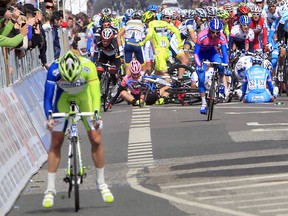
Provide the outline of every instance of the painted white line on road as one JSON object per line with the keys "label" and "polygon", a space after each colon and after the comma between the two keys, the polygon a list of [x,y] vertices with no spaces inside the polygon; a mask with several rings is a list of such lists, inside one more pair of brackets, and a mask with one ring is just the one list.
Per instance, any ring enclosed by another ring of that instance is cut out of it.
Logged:
{"label": "painted white line on road", "polygon": [[150,119],[150,114],[148,115],[149,114],[145,115],[134,115],[133,114],[132,119],[144,118],[146,118]]}
{"label": "painted white line on road", "polygon": [[248,114],[260,114],[275,113],[282,113],[282,111],[257,111],[253,112],[225,112],[225,114],[232,115],[241,115],[245,114],[243,115]]}
{"label": "painted white line on road", "polygon": [[258,212],[265,213],[272,213],[283,212],[287,213],[288,209],[288,208],[281,208],[283,209],[279,209],[267,210],[261,210]]}
{"label": "painted white line on road", "polygon": [[146,152],[141,151],[139,152],[135,152],[129,153],[128,151],[128,157],[132,156],[130,157],[132,157],[136,155],[150,155],[151,154],[152,156],[152,151],[144,151]]}
{"label": "painted white line on road", "polygon": [[128,165],[133,164],[143,164],[144,165],[150,163],[154,163],[154,162],[153,158],[152,160],[138,161],[133,162],[129,162],[127,163]]}
{"label": "painted white line on road", "polygon": [[283,185],[287,184],[288,186],[288,180],[284,182],[275,182],[263,183],[259,183],[247,185],[242,185],[226,187],[221,187],[210,189],[206,189],[198,191],[192,190],[194,191],[190,190],[183,192],[176,192],[176,194],[183,195],[189,194],[193,194],[201,192],[221,191],[226,190],[235,190],[240,189],[255,188],[262,187]]}
{"label": "painted white line on road", "polygon": [[248,198],[243,199],[245,200],[239,200],[231,201],[233,200],[225,201],[218,201],[215,203],[222,204],[230,204],[239,203],[254,202],[263,201],[272,200],[283,199],[287,199],[288,197],[287,195],[283,196],[269,197],[256,198],[252,195],[250,199]]}
{"label": "painted white line on road", "polygon": [[[242,209],[246,209],[249,208],[247,209],[256,208],[263,207],[274,206],[283,205],[287,205],[288,203],[288,202],[279,202],[275,203],[268,203],[262,204],[252,205],[240,206],[236,208]],[[286,200],[288,197],[287,195],[285,198]],[[253,199],[252,201],[254,201]]]}
{"label": "painted white line on road", "polygon": [[148,162],[153,161],[153,157],[149,157],[145,158],[131,159],[129,157],[128,162],[128,164],[132,162],[134,163],[135,162]]}
{"label": "painted white line on road", "polygon": [[151,154],[147,154],[147,153],[143,155],[131,156],[130,154],[129,159],[143,158],[146,158],[153,159],[153,155]]}
{"label": "painted white line on road", "polygon": [[150,124],[134,124],[132,125],[131,123],[130,128],[149,128],[150,126]]}
{"label": "painted white line on road", "polygon": [[148,123],[150,122],[149,118],[148,120],[144,119],[138,120],[133,120],[132,118],[131,124],[144,123]]}
{"label": "painted white line on road", "polygon": [[208,185],[217,184],[224,184],[236,182],[251,181],[266,180],[271,179],[275,179],[279,180],[279,178],[287,178],[288,176],[288,174],[278,174],[280,175],[275,175],[259,176],[246,178],[228,179],[230,180],[225,179],[225,180],[216,181],[210,182],[212,181],[207,182],[187,184],[181,184],[166,186],[161,186],[161,188],[166,189],[172,189],[188,187],[195,187]]}
{"label": "painted white line on road", "polygon": [[[197,200],[201,200],[218,199],[232,199],[237,197],[241,197],[254,196],[254,197],[259,196],[266,196],[270,194],[272,192],[268,191],[263,191],[261,192],[252,192],[237,194],[230,194],[220,195],[206,196],[200,197],[196,197]],[[286,193],[288,190],[285,190],[281,189],[281,192]],[[226,201],[219,201],[215,203],[219,203],[224,202]]]}
{"label": "painted white line on road", "polygon": [[288,124],[288,123],[273,123],[265,124],[261,124],[257,122],[247,122],[247,125],[250,126],[287,126]]}
{"label": "painted white line on road", "polygon": [[130,147],[135,146],[149,146],[147,145],[151,146],[151,142],[143,143],[144,142],[141,142],[137,143],[129,143],[129,147],[132,146]]}
{"label": "painted white line on road", "polygon": [[256,132],[265,132],[280,131],[288,131],[288,128],[280,128],[276,129],[272,128],[264,128],[266,129],[262,128],[258,128],[260,129],[251,129],[251,131]]}
{"label": "painted white line on road", "polygon": [[157,197],[173,202],[179,203],[183,205],[185,205],[197,207],[201,208],[224,213],[231,215],[238,216],[256,216],[256,215],[234,210],[224,208],[202,203],[191,201],[186,200],[188,199],[183,199],[166,194],[162,194],[162,193],[145,188],[142,186],[138,184],[136,176],[138,169],[129,169],[127,175],[127,180],[131,187],[132,188],[143,193],[145,193],[149,195]]}
{"label": "painted white line on road", "polygon": [[[144,152],[144,150],[142,149],[132,149],[134,150],[129,150],[128,153],[140,152]],[[145,149],[146,153],[149,152],[153,151],[152,150],[152,147],[148,148]]]}
{"label": "painted white line on road", "polygon": [[[201,203],[198,202],[188,201],[186,199],[182,199],[165,194],[145,188],[138,184],[138,180],[136,176],[139,169],[141,169],[144,167],[154,166],[154,159],[150,160],[150,161],[146,159],[145,161],[127,162],[129,169],[127,173],[127,180],[131,187],[132,188],[143,193],[147,194],[174,202],[186,205],[193,206],[219,212],[225,213],[230,215],[239,216],[255,216],[257,215],[250,214],[243,212],[219,207]],[[128,149],[130,143],[149,142],[151,142],[151,135],[150,128],[143,128],[145,129],[137,128],[130,128],[129,130]],[[140,132],[142,136],[138,136]],[[134,115],[134,110],[133,108],[133,114],[131,115]],[[129,157],[128,155],[128,159],[129,161]],[[144,133],[145,135],[142,134]],[[136,150],[131,150],[134,151]],[[151,146],[152,147],[152,143]],[[151,149],[152,152],[152,148]]]}
{"label": "painted white line on road", "polygon": [[142,150],[146,149],[144,150],[151,149],[152,149],[152,146],[151,145],[147,145],[145,146],[128,146],[128,152],[129,150],[140,149],[144,149]]}

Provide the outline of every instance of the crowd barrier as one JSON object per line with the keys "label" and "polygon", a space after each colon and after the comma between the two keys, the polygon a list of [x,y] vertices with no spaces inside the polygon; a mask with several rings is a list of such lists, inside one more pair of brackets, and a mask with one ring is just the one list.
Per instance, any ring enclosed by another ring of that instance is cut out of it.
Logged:
{"label": "crowd barrier", "polygon": [[[44,126],[45,118],[43,107],[43,101],[44,87],[47,71],[41,65],[38,49],[29,50],[23,58],[18,59],[14,49],[0,48],[0,122],[1,122],[0,133],[0,216],[5,215],[11,208],[15,201],[30,179],[40,168],[47,160],[47,153],[50,143],[50,134]],[[46,35],[47,45],[47,59],[50,64],[54,59],[52,34],[49,30]],[[66,33],[60,29],[59,31],[61,50],[62,55],[69,47]]]}

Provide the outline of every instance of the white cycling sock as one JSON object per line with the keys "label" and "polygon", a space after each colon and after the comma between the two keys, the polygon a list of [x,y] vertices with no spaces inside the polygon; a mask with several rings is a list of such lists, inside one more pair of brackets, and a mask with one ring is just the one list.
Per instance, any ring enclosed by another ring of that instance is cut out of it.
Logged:
{"label": "white cycling sock", "polygon": [[104,174],[104,167],[102,168],[96,168],[97,180],[98,184],[100,184],[105,183]]}
{"label": "white cycling sock", "polygon": [[207,105],[205,97],[206,96],[202,97],[201,96],[202,102],[202,106],[206,106]]}
{"label": "white cycling sock", "polygon": [[48,172],[48,176],[47,189],[54,189],[55,191],[55,183],[56,177],[56,173],[52,173]]}

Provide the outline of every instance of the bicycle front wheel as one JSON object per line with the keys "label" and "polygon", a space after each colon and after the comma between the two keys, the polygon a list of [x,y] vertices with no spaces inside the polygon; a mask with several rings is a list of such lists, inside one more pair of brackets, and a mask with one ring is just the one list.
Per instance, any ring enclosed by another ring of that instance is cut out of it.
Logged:
{"label": "bicycle front wheel", "polygon": [[215,95],[215,75],[212,76],[212,81],[211,86],[208,93],[207,100],[208,109],[207,110],[207,121],[208,121],[212,120],[214,107]]}
{"label": "bicycle front wheel", "polygon": [[109,78],[111,77],[107,78],[105,85],[106,85],[105,92],[105,97],[103,97],[103,109],[105,113],[108,109],[109,109],[111,96],[111,87],[110,89],[111,78]]}
{"label": "bicycle front wheel", "polygon": [[73,154],[72,152],[73,162],[73,174],[74,190],[75,208],[75,212],[79,212],[78,211],[80,207],[79,189],[78,180],[78,173],[77,152],[77,137],[72,137],[71,144],[72,142],[72,148]]}

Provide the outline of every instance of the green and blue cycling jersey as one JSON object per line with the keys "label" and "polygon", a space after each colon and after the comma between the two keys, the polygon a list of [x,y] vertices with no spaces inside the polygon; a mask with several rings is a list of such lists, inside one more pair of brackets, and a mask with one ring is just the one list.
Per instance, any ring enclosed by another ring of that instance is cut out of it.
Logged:
{"label": "green and blue cycling jersey", "polygon": [[[69,101],[74,100],[78,106],[81,112],[94,112],[95,109],[97,109],[100,116],[101,101],[100,84],[95,64],[91,61],[83,57],[79,57],[82,66],[82,70],[80,75],[77,80],[73,82],[69,82],[63,79],[60,74],[58,68],[58,60],[54,61],[51,65],[48,70],[47,77],[45,85],[44,100],[44,109],[47,120],[49,116],[49,110],[52,110],[54,113],[59,112],[69,112],[70,106]],[[89,123],[86,121],[82,121],[87,131],[91,129]]]}

